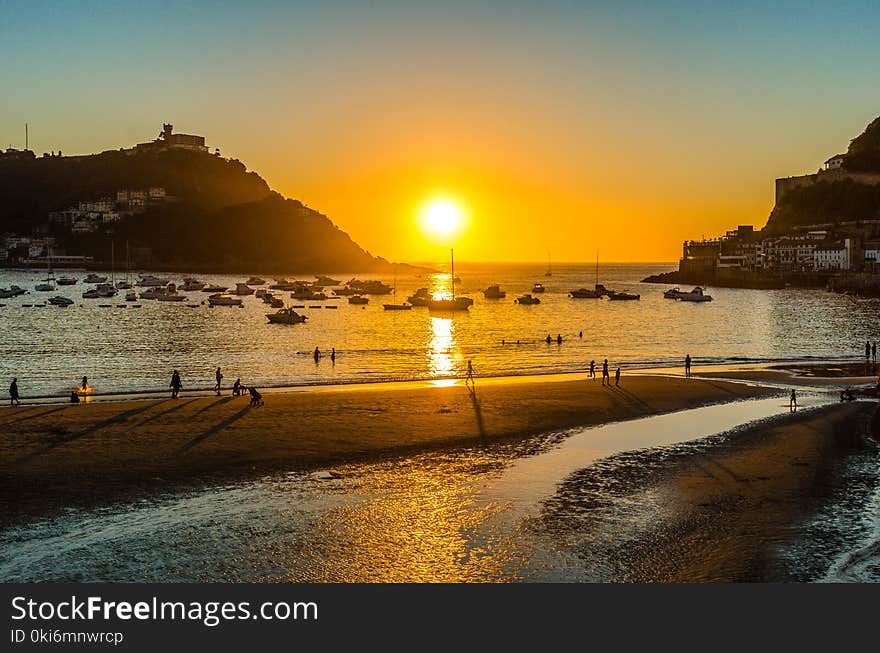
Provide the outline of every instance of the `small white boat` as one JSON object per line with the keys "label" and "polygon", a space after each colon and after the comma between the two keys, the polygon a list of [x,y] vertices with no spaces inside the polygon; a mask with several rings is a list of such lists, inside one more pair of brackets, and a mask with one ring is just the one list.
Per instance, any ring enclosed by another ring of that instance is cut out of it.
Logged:
{"label": "small white boat", "polygon": [[209,296],[208,299],[209,305],[214,306],[242,306],[242,300],[225,293],[217,293]]}
{"label": "small white boat", "polygon": [[65,307],[74,304],[74,301],[68,298],[59,296],[56,296],[49,299],[48,303],[53,304],[52,305]]}
{"label": "small white boat", "polygon": [[684,302],[708,302],[713,300],[712,296],[704,293],[704,290],[700,287],[696,287],[688,293],[680,293],[678,299]]}

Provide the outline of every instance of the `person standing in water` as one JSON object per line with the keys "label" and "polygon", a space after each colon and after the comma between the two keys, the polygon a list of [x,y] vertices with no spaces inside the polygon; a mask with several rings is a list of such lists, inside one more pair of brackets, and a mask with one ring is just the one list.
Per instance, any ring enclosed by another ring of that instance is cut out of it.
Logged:
{"label": "person standing in water", "polygon": [[607,380],[607,384],[610,385],[610,377],[608,364],[608,360],[604,359],[602,371],[602,385],[605,386]]}
{"label": "person standing in water", "polygon": [[790,411],[794,413],[797,409],[797,398],[795,389],[792,389],[790,395]]}
{"label": "person standing in water", "polygon": [[10,406],[15,405],[20,405],[19,392],[17,382],[17,376],[12,381],[9,389],[10,399]]}
{"label": "person standing in water", "polygon": [[215,390],[217,396],[220,396],[221,392],[221,384],[223,377],[220,366],[218,367],[215,373],[215,378],[216,382],[214,388],[214,392]]}
{"label": "person standing in water", "polygon": [[182,385],[181,379],[178,370],[173,370],[170,386],[172,391],[172,398],[178,398]]}
{"label": "person standing in water", "polygon": [[687,354],[685,358],[685,372],[686,378],[690,378],[691,374],[691,358],[689,354]]}
{"label": "person standing in water", "polygon": [[335,364],[336,356],[335,347],[331,349],[331,356],[330,354],[331,363]]}
{"label": "person standing in water", "polygon": [[562,344],[563,340],[561,334],[558,334],[556,340],[557,344],[560,345]]}
{"label": "person standing in water", "polygon": [[313,351],[313,356],[315,364],[318,364],[320,356],[320,351],[318,347],[316,345],[314,352]]}

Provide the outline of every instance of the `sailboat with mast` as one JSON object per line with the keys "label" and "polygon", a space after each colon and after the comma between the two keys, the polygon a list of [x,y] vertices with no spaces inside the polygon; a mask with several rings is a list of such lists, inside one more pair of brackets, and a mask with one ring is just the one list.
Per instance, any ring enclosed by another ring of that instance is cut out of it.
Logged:
{"label": "sailboat with mast", "polygon": [[572,298],[583,299],[599,299],[607,293],[607,291],[604,286],[598,283],[598,250],[596,256],[595,279],[595,284],[593,290],[582,288],[568,292]]}
{"label": "sailboat with mast", "polygon": [[44,282],[35,286],[35,291],[48,292],[55,291],[55,283],[56,281],[52,267],[52,263],[51,250],[47,250],[47,276]]}
{"label": "sailboat with mast", "polygon": [[125,276],[124,280],[119,281],[115,283],[116,288],[124,290],[128,290],[132,288],[132,285],[130,281],[130,268],[129,245],[128,241],[126,241],[126,269]]}
{"label": "sailboat with mast", "polygon": [[553,275],[552,268],[552,264],[550,255],[548,252],[548,267],[544,275],[546,277],[552,277]]}
{"label": "sailboat with mast", "polygon": [[455,297],[455,290],[454,253],[451,249],[451,298],[433,299],[428,300],[427,304],[429,311],[445,312],[452,311],[467,311],[473,303],[472,299],[463,296]]}
{"label": "sailboat with mast", "polygon": [[396,281],[397,277],[396,272],[396,268],[395,266],[394,280],[393,293],[393,297],[396,303],[383,304],[383,309],[387,311],[397,311],[410,310],[412,309],[412,305],[406,303],[398,304],[396,302]]}

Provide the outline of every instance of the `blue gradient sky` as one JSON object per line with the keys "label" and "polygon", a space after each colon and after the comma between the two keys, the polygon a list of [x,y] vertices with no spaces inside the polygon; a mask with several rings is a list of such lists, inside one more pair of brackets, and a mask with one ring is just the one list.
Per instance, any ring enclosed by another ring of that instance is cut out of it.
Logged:
{"label": "blue gradient sky", "polygon": [[550,250],[556,260],[588,260],[597,245],[615,260],[673,260],[683,238],[718,233],[738,223],[763,224],[772,205],[773,177],[814,171],[827,156],[841,150],[879,113],[880,3],[518,2],[371,3],[217,2],[0,2],[0,145],[22,146],[24,121],[30,123],[33,150],[84,154],[152,139],[166,120],[183,132],[206,134],[209,144],[243,160],[279,190],[325,212],[370,250],[396,259],[432,259],[437,248],[413,227],[419,206],[438,193],[462,203],[471,219],[460,246],[462,259],[542,260]]}

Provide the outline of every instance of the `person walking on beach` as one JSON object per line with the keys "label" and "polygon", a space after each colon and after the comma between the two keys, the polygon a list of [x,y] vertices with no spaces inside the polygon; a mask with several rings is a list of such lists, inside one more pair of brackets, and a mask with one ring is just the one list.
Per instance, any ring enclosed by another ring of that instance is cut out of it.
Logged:
{"label": "person walking on beach", "polygon": [[790,411],[794,413],[797,409],[797,398],[795,389],[792,389],[790,395]]}
{"label": "person walking on beach", "polygon": [[602,371],[602,385],[605,386],[607,380],[607,384],[610,385],[610,377],[609,373],[608,360],[604,359]]}
{"label": "person walking on beach", "polygon": [[178,370],[173,370],[170,386],[172,391],[172,398],[178,398],[182,385],[181,379]]}
{"label": "person walking on beach", "polygon": [[475,387],[474,370],[472,360],[468,360],[467,372],[465,382],[466,387],[471,387],[471,386]]}
{"label": "person walking on beach", "polygon": [[590,362],[589,369],[589,378],[591,379],[595,379],[596,375],[595,370],[595,360],[591,360]]}
{"label": "person walking on beach", "polygon": [[17,376],[12,381],[9,389],[10,399],[10,406],[15,405],[20,405],[19,392],[17,382]]}
{"label": "person walking on beach", "polygon": [[866,360],[870,359],[871,351],[871,346],[869,341],[866,341],[865,346],[865,356]]}
{"label": "person walking on beach", "polygon": [[691,374],[691,358],[689,354],[687,354],[685,358],[685,370],[686,378],[690,378]]}
{"label": "person walking on beach", "polygon": [[618,366],[615,373],[615,386],[619,386],[619,384],[621,373],[621,368]]}
{"label": "person walking on beach", "polygon": [[215,390],[217,396],[220,396],[221,392],[221,384],[223,377],[220,366],[218,367],[215,373],[215,378],[216,382],[214,388],[214,392]]}

